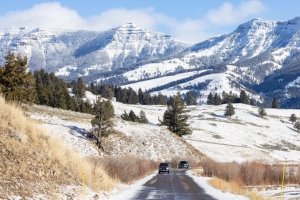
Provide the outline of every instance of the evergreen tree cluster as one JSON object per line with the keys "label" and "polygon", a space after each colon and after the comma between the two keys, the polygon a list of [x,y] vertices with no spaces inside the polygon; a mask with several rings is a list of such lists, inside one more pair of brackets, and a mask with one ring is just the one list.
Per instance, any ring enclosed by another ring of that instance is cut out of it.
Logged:
{"label": "evergreen tree cluster", "polygon": [[125,110],[124,112],[121,116],[122,119],[128,121],[143,123],[147,124],[149,122],[144,111],[142,110],[140,111],[139,116],[136,115],[133,110],[130,110],[129,115]]}
{"label": "evergreen tree cluster", "polygon": [[35,103],[48,106],[75,111],[87,113],[93,113],[93,109],[91,103],[87,101],[83,101],[81,97],[83,96],[82,94],[71,97],[68,90],[67,83],[63,80],[55,76],[55,75],[52,71],[50,74],[43,69],[34,71],[33,76],[35,80],[36,86],[36,96]]}
{"label": "evergreen tree cluster", "polygon": [[216,93],[214,95],[210,92],[207,99],[207,104],[210,105],[220,105],[222,102],[222,100],[220,96]]}
{"label": "evergreen tree cluster", "polygon": [[232,93],[232,91],[231,91],[228,93],[227,94],[224,90],[222,93],[222,97],[220,96],[216,93],[214,94],[210,92],[207,99],[207,104],[210,105],[216,105],[232,103],[239,103],[255,105],[256,104],[256,100],[252,98],[250,100],[249,98],[245,91],[246,90],[241,90],[239,98],[237,94]]}
{"label": "evergreen tree cluster", "polygon": [[104,84],[102,85],[91,83],[87,90],[91,91],[92,93],[96,95],[100,95],[105,98],[110,99],[114,97],[116,98],[116,101],[126,104],[132,104],[153,105],[166,105],[166,98],[160,93],[157,94],[152,96],[148,93],[143,92],[140,88],[137,93],[131,88],[123,88],[116,86]]}
{"label": "evergreen tree cluster", "polygon": [[159,86],[152,88],[146,91],[149,93],[162,90],[171,87],[190,81],[203,76],[215,73],[217,72],[213,70],[207,70],[209,71],[202,72],[191,76],[186,78],[181,79],[174,81],[171,82],[164,85]]}
{"label": "evergreen tree cluster", "polygon": [[210,79],[206,80],[204,81],[206,82],[198,82],[197,84],[191,85],[184,87],[184,89],[191,90],[201,90],[206,89],[209,84],[212,80]]}
{"label": "evergreen tree cluster", "polygon": [[186,105],[197,105],[197,98],[201,96],[200,95],[199,92],[194,91],[190,91],[186,93],[184,99],[184,100],[186,103]]}

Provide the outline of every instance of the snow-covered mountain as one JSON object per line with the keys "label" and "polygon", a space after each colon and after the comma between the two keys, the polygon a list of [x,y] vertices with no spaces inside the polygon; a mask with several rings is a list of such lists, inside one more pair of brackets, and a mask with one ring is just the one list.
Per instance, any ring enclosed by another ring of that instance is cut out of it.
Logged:
{"label": "snow-covered mountain", "polygon": [[[144,84],[151,79],[154,83],[147,85],[147,90],[153,88],[152,92],[162,91],[165,95],[181,91],[186,92],[193,84],[205,83],[208,87],[199,91],[205,95],[212,91],[220,93],[224,90],[240,91],[244,89],[252,96],[263,95],[270,98],[275,97],[279,98],[281,104],[287,107],[300,107],[293,104],[300,99],[298,92],[298,78],[300,74],[299,65],[300,55],[299,51],[300,45],[300,16],[287,21],[273,21],[258,19],[254,19],[239,26],[231,33],[212,38],[196,44],[190,44],[176,40],[171,36],[141,28],[134,24],[128,23],[122,26],[102,32],[82,30],[38,29],[23,28],[17,29],[5,29],[0,31],[0,63],[4,63],[4,57],[9,49],[28,56],[30,70],[45,68],[49,72],[53,72],[67,80],[73,80],[80,76],[87,82],[96,81],[116,84],[127,87],[137,87]],[[162,77],[167,77],[169,83],[173,82],[170,86],[163,81]],[[220,73],[224,74],[220,80]],[[181,76],[174,76],[185,73]],[[162,87],[153,89],[158,86]]]}
{"label": "snow-covered mountain", "polygon": [[[256,94],[265,95],[270,98],[277,97],[285,107],[295,107],[285,98],[297,98],[293,101],[299,100],[296,91],[299,88],[297,79],[300,74],[299,66],[298,62],[300,58],[299,52],[300,46],[300,16],[286,22],[274,21],[268,21],[260,19],[255,19],[241,25],[231,33],[210,39],[200,43],[195,44],[188,48],[176,58],[168,59],[159,62],[146,64],[123,74],[130,80],[139,80],[145,77],[147,78],[162,77],[188,71],[198,72],[207,69],[213,69],[212,73],[227,74],[226,79],[227,84],[224,85],[224,79],[219,76],[212,78],[211,74],[202,75],[200,81],[198,76],[193,80],[186,78],[186,84],[192,85],[210,80],[208,85],[212,88],[200,91],[205,94],[213,92],[221,93],[224,88],[228,90],[236,91],[247,90],[251,96]],[[162,91],[165,94],[176,93],[177,89],[187,91],[182,86],[182,80],[179,85],[174,85],[166,89],[170,92]],[[213,90],[216,86],[225,86],[223,87]],[[161,80],[157,84],[163,85]],[[134,85],[144,85],[136,83]],[[135,86],[129,84],[130,87]]]}
{"label": "snow-covered mountain", "polygon": [[29,66],[30,70],[45,68],[48,72],[54,72],[58,75],[65,76],[66,79],[72,79],[73,77],[84,76],[101,72],[115,70],[119,68],[124,68],[139,62],[156,59],[166,56],[172,55],[180,51],[188,46],[187,44],[176,40],[172,37],[168,35],[140,28],[136,24],[128,23],[120,27],[101,32],[82,30],[73,30],[51,29],[38,28],[34,29],[29,28],[9,29],[0,30],[0,62],[4,64],[4,57],[9,49],[22,55],[27,55],[29,59]]}

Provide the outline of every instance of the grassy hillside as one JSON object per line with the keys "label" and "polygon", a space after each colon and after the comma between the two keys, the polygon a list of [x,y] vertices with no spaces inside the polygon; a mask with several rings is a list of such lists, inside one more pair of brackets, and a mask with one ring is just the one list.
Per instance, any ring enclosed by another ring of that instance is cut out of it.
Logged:
{"label": "grassy hillside", "polygon": [[[79,156],[71,150],[62,145],[60,141],[57,140],[38,127],[38,124],[24,116],[23,111],[17,106],[5,103],[4,99],[0,96],[0,147],[1,151],[0,156],[0,199],[5,199],[12,196],[27,197],[53,198],[54,199],[59,198],[59,194],[63,193],[66,186],[80,186],[82,178],[82,169],[84,169],[84,177],[86,186],[95,191],[112,189],[115,185],[117,181],[109,177],[100,165]],[[76,187],[80,190],[76,191],[81,195],[80,187]]]}

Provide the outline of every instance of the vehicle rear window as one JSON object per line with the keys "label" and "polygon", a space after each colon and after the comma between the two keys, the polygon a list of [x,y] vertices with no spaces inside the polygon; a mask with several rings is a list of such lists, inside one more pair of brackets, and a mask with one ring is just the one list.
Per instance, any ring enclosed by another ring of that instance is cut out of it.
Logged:
{"label": "vehicle rear window", "polygon": [[166,163],[160,163],[160,166],[168,166],[168,164]]}

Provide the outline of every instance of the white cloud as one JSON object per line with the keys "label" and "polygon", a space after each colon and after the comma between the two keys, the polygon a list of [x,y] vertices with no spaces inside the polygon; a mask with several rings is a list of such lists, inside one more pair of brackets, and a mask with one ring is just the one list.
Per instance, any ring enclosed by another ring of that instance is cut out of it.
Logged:
{"label": "white cloud", "polygon": [[0,16],[0,28],[17,27],[30,27],[34,28],[39,27],[60,28],[77,29],[86,29],[102,31],[119,26],[128,22],[135,23],[144,28],[154,30],[158,27],[163,27],[171,31],[167,34],[169,34],[180,40],[194,42],[198,42],[213,36],[215,36],[214,26],[221,26],[231,24],[237,24],[242,22],[250,16],[255,16],[264,10],[263,4],[258,0],[248,0],[235,7],[229,3],[223,3],[219,8],[211,10],[201,19],[186,19],[181,22],[162,13],[155,12],[154,8],[134,9],[129,10],[122,8],[117,8],[105,11],[98,15],[93,16],[89,18],[83,18],[75,11],[63,6],[57,2],[53,2],[37,4],[31,8],[26,10],[9,12],[2,16]]}
{"label": "white cloud", "polygon": [[14,11],[7,13],[3,16],[0,17],[0,28],[17,27],[34,27],[32,28],[41,27],[74,28],[85,27],[85,20],[80,17],[76,11],[65,8],[60,5],[60,3],[55,2],[53,3],[46,3],[38,4],[34,6],[30,9],[21,11]]}
{"label": "white cloud", "polygon": [[199,19],[196,20],[188,19],[184,21],[176,24],[171,30],[174,37],[184,41],[195,42],[203,41],[204,40],[208,38],[214,36],[208,31],[209,29],[208,25],[205,20]]}
{"label": "white cloud", "polygon": [[246,2],[242,2],[239,6],[236,7],[231,4],[226,2],[224,3],[217,9],[210,10],[205,17],[206,20],[214,24],[219,25],[236,24],[244,21],[247,17],[251,16],[255,16],[263,12],[265,8],[264,7],[264,6],[260,1],[256,0],[251,0]]}

